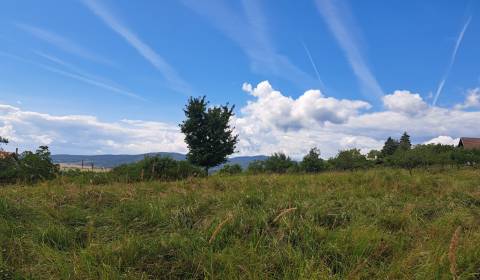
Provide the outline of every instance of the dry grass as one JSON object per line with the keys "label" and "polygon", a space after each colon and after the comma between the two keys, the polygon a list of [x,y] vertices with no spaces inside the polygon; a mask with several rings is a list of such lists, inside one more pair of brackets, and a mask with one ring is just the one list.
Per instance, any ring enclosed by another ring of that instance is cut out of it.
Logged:
{"label": "dry grass", "polygon": [[278,215],[273,219],[272,223],[276,223],[280,218],[287,214],[296,210],[298,209],[295,207],[291,208],[290,208],[282,210],[279,215]]}
{"label": "dry grass", "polygon": [[435,171],[414,170],[413,175],[401,170],[372,170],[364,172],[324,173],[317,175],[295,175],[223,176],[166,183],[158,182],[127,184],[86,185],[73,183],[49,182],[30,187],[14,186],[0,188],[0,271],[4,279],[348,279],[449,279],[476,279],[480,277],[480,173],[474,169]]}
{"label": "dry grass", "polygon": [[209,240],[210,245],[215,239],[218,234],[226,223],[230,221],[233,217],[233,216],[230,212],[225,219],[220,223],[217,226],[211,236]]}
{"label": "dry grass", "polygon": [[461,230],[461,226],[458,226],[452,236],[449,247],[448,255],[450,263],[450,271],[454,280],[458,279],[457,270],[457,251]]}

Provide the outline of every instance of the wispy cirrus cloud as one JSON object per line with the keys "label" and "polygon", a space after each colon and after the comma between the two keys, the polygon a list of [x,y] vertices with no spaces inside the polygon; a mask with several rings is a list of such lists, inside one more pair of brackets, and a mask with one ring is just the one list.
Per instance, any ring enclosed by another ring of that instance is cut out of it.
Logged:
{"label": "wispy cirrus cloud", "polygon": [[464,35],[470,23],[472,18],[471,19],[471,15],[464,24],[456,40],[455,44],[449,63],[445,72],[445,73],[440,81],[434,96],[433,105],[437,105],[436,104],[441,93],[444,87],[446,81],[448,77],[455,62],[458,50],[464,37]]}
{"label": "wispy cirrus cloud", "polygon": [[[129,97],[145,101],[145,99],[138,95],[134,93],[124,89],[120,88],[116,85],[112,85],[107,82],[103,79],[95,78],[94,76],[87,73],[76,71],[71,72],[60,69],[41,63],[36,62],[16,55],[0,51],[0,56],[8,57],[12,59],[38,67],[53,73],[79,81],[108,91]],[[71,67],[70,71],[73,69],[79,69],[53,56],[45,55],[44,54],[44,58],[46,58],[53,62],[66,67]]]}
{"label": "wispy cirrus cloud", "polygon": [[217,29],[221,31],[227,37],[238,45],[249,59],[251,70],[258,74],[275,76],[291,82],[303,88],[306,86],[312,87],[318,85],[314,78],[295,65],[288,57],[277,50],[271,38],[266,17],[263,8],[257,0],[243,0],[241,3],[241,10],[238,11],[233,8],[229,1],[211,0],[206,1],[182,0],[182,2],[185,6],[206,19]]}
{"label": "wispy cirrus cloud", "polygon": [[[383,91],[381,87],[372,72],[369,68],[367,62],[362,54],[360,50],[358,41],[354,34],[355,27],[353,23],[354,19],[345,3],[340,3],[339,1],[323,0],[316,0],[317,7],[320,13],[326,22],[330,30],[345,54],[349,63],[362,86],[362,90],[366,96],[372,99],[372,96],[378,99],[383,96]],[[355,31],[358,35],[358,30]]]}
{"label": "wispy cirrus cloud", "polygon": [[180,93],[189,95],[193,92],[192,88],[162,56],[157,53],[147,44],[143,41],[133,32],[128,28],[117,18],[113,14],[107,7],[94,0],[84,0],[83,2],[86,6],[89,9],[111,29],[119,35],[141,55],[145,59],[157,69],[168,82],[170,88]]}
{"label": "wispy cirrus cloud", "polygon": [[68,39],[49,30],[34,26],[22,23],[16,23],[15,25],[20,29],[41,40],[46,42],[55,47],[63,51],[77,56],[88,60],[94,62],[99,63],[110,66],[113,65],[113,62],[94,53],[74,42]]}

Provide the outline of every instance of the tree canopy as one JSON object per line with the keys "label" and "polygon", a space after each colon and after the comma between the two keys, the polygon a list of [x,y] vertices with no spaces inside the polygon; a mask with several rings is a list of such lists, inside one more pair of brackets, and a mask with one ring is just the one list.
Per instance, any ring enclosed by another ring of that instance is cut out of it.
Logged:
{"label": "tree canopy", "polygon": [[408,132],[404,132],[400,139],[398,148],[399,148],[405,151],[408,150],[410,150],[412,145],[410,140],[410,136],[406,133]]}
{"label": "tree canopy", "polygon": [[186,118],[180,125],[181,130],[185,135],[185,141],[188,147],[189,151],[186,158],[193,164],[203,167],[207,173],[210,168],[226,162],[227,156],[233,153],[238,142],[238,135],[234,134],[233,128],[229,124],[231,119],[234,115],[234,106],[229,107],[228,104],[220,106],[208,107],[209,102],[207,101],[205,96],[196,98],[190,98],[184,110]]}

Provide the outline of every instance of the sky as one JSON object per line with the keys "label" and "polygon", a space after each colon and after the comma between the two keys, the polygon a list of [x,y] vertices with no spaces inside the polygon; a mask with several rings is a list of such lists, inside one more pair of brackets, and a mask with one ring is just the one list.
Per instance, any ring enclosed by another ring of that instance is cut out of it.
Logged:
{"label": "sky", "polygon": [[454,144],[461,136],[480,137],[480,2],[471,0],[391,1],[315,0],[296,1],[280,0],[204,0],[129,1],[125,0],[18,0],[0,2],[0,135],[11,140],[6,149],[33,149],[40,145],[48,145],[53,153],[86,154],[132,154],[150,152],[187,152],[178,125],[184,118],[183,109],[189,97],[206,95],[211,105],[234,104],[236,116],[231,122],[240,138],[236,155],[254,155],[284,152],[298,159],[312,147],[318,147],[324,157],[329,157],[344,149],[359,148],[364,152],[380,148],[388,136],[398,137],[407,130],[415,144],[432,143]]}

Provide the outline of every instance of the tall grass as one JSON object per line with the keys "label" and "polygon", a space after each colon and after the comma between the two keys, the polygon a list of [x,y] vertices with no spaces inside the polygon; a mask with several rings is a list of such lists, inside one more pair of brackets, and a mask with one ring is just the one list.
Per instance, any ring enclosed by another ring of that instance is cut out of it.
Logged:
{"label": "tall grass", "polygon": [[414,170],[411,177],[407,171],[382,169],[358,172],[332,172],[315,175],[299,175],[216,176],[173,182],[110,183],[101,185],[77,184],[73,182],[47,182],[31,187],[11,186],[0,189],[0,279],[370,279],[478,279],[480,272],[480,173],[468,169],[433,171]]}

